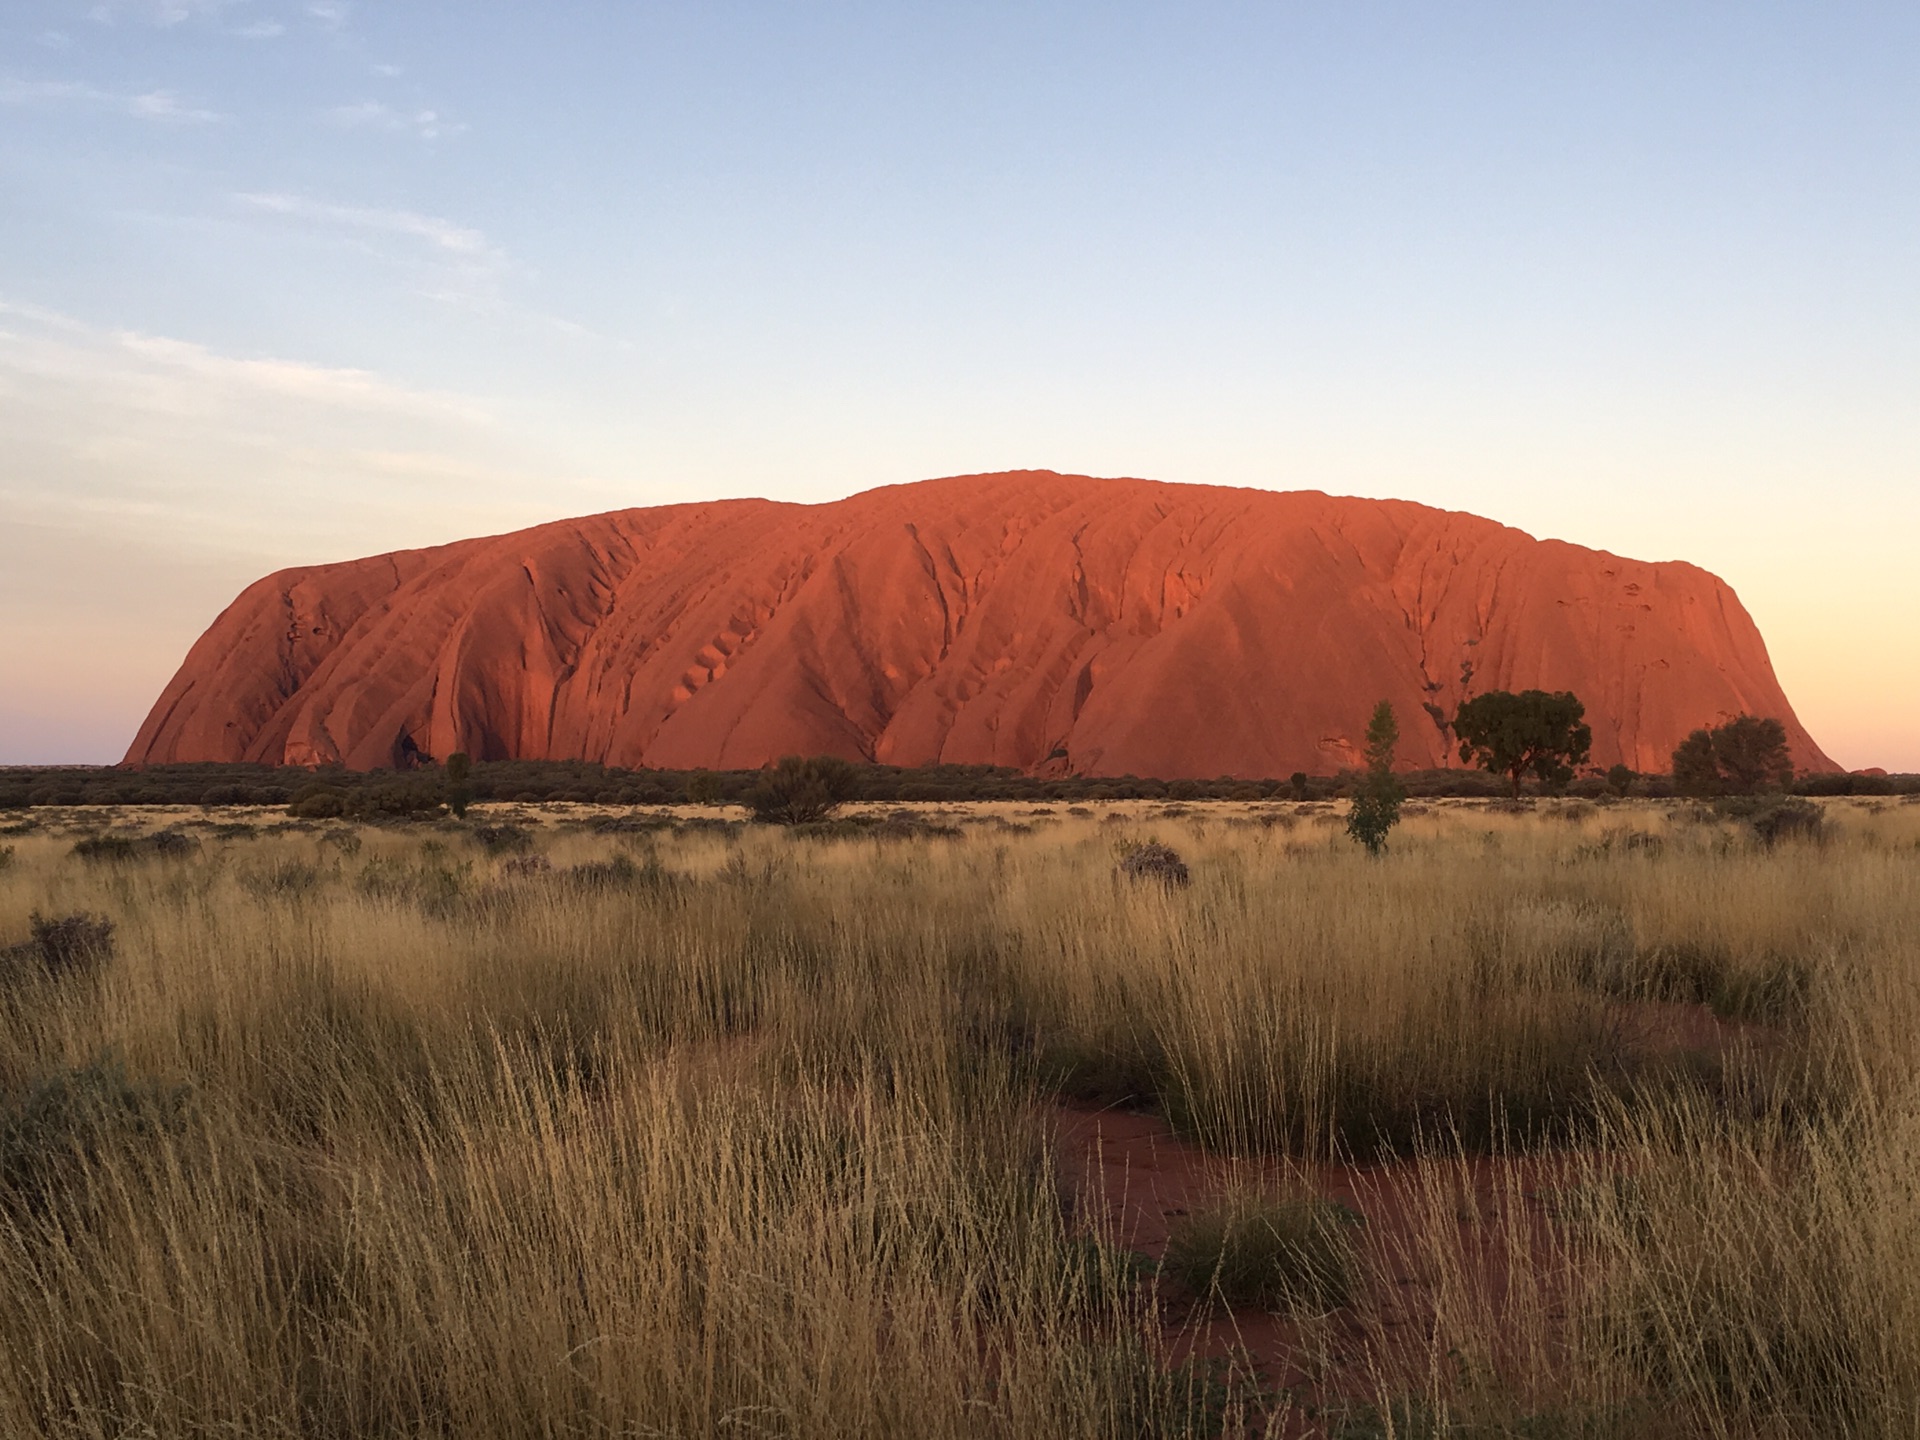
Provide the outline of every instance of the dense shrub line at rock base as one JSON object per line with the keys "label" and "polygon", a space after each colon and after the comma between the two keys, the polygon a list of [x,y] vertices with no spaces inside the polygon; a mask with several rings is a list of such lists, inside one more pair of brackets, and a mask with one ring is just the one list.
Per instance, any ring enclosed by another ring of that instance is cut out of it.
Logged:
{"label": "dense shrub line at rock base", "polygon": [[[333,792],[342,796],[343,812],[382,813],[427,786],[438,790],[442,777],[436,768],[407,772],[196,763],[145,767],[0,767],[0,807],[124,805],[285,806],[304,793]],[[1002,767],[948,765],[913,768],[855,765],[859,799],[883,802],[1031,801],[1068,803],[1116,799],[1205,800],[1333,799],[1349,792],[1354,774],[1273,779],[1160,780],[1149,777],[1038,777]],[[474,800],[619,804],[743,803],[762,779],[762,771],[625,770],[582,761],[482,761],[474,763],[470,782]],[[1920,794],[1920,775],[1885,776],[1841,774],[1802,776],[1793,785],[1794,794],[1823,797]],[[1410,797],[1498,798],[1508,790],[1503,778],[1469,770],[1437,770],[1400,776]],[[1646,798],[1669,798],[1674,792],[1666,775],[1634,776],[1625,793]],[[1607,777],[1587,774],[1570,783],[1565,793],[1589,799],[1612,793]]]}

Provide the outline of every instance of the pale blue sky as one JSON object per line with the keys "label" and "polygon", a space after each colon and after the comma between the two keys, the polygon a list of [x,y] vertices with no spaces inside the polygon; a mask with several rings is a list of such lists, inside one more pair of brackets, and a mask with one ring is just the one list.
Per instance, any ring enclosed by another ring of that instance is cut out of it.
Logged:
{"label": "pale blue sky", "polygon": [[932,475],[1020,466],[1413,498],[1642,558],[1690,558],[1731,580],[1756,615],[1803,720],[1843,763],[1920,769],[1920,12],[1911,6],[1348,4],[323,4],[294,0],[11,0],[0,12],[0,761],[115,760],[188,644],[243,584],[272,567],[427,543],[615,506],[748,493],[811,501]]}

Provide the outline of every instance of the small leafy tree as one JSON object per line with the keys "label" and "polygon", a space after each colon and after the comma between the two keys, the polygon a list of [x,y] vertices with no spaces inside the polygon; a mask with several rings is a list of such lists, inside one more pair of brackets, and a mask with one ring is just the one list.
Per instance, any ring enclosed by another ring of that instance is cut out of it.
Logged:
{"label": "small leafy tree", "polygon": [[464,818],[475,796],[470,782],[471,760],[466,752],[455,752],[448,756],[445,767],[446,789],[446,802],[454,816]]}
{"label": "small leafy tree", "polygon": [[1711,729],[1694,729],[1674,752],[1672,760],[1675,789],[1683,795],[1701,799],[1724,795],[1748,795],[1786,790],[1794,775],[1784,724],[1777,719],[1743,715]]}
{"label": "small leafy tree", "polygon": [[757,821],[787,825],[814,823],[831,816],[840,806],[857,795],[859,775],[847,761],[831,756],[808,757],[788,756],[763,771],[757,783],[742,797]]}
{"label": "small leafy tree", "polygon": [[1714,751],[1712,732],[1704,727],[1693,730],[1674,751],[1671,760],[1674,788],[1680,795],[1697,799],[1711,798],[1721,793],[1722,782]]}
{"label": "small leafy tree", "polygon": [[1793,767],[1782,721],[1743,714],[1713,730],[1713,753],[1728,794],[1753,794],[1786,790],[1793,780]]}
{"label": "small leafy tree", "polygon": [[1298,801],[1306,801],[1309,797],[1309,778],[1305,772],[1295,771],[1288,782],[1291,790],[1292,798]]}
{"label": "small leafy tree", "polygon": [[1616,763],[1606,771],[1605,781],[1609,791],[1617,797],[1625,797],[1638,777],[1637,773],[1624,763]]}
{"label": "small leafy tree", "polygon": [[1389,832],[1397,824],[1406,791],[1393,772],[1399,729],[1391,703],[1382,699],[1375,708],[1367,730],[1366,769],[1352,799],[1347,822],[1347,833],[1376,857],[1384,851]]}
{"label": "small leafy tree", "polygon": [[1550,788],[1562,787],[1573,778],[1574,767],[1587,761],[1591,746],[1591,728],[1584,723],[1584,705],[1570,692],[1550,693],[1535,689],[1522,692],[1491,691],[1461,703],[1452,725],[1460,742],[1460,757],[1494,773],[1508,776],[1514,799],[1519,798],[1523,779],[1530,774]]}

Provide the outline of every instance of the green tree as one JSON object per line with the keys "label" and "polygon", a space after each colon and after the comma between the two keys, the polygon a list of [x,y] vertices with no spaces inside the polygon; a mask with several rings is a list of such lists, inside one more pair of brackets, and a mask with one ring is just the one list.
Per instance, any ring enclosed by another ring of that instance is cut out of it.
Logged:
{"label": "green tree", "polygon": [[471,761],[468,753],[457,751],[448,756],[445,766],[446,792],[446,802],[454,816],[463,818],[474,798],[473,788],[470,782],[471,770]]}
{"label": "green tree", "polygon": [[1713,751],[1727,793],[1748,794],[1783,791],[1793,782],[1793,767],[1782,721],[1743,714],[1713,730]]}
{"label": "green tree", "polygon": [[1694,729],[1672,755],[1674,785],[1678,793],[1698,799],[1726,794],[1745,795],[1784,790],[1792,783],[1793,769],[1784,726],[1778,719],[1741,715],[1717,727]]}
{"label": "green tree", "polygon": [[1384,851],[1389,832],[1397,823],[1406,792],[1393,771],[1399,729],[1391,703],[1382,699],[1375,708],[1367,730],[1366,769],[1352,799],[1346,826],[1348,834],[1376,857]]}
{"label": "green tree", "polygon": [[1639,775],[1624,763],[1616,763],[1607,770],[1605,780],[1609,791],[1616,796],[1623,797],[1627,795]]}
{"label": "green tree", "polygon": [[1523,779],[1530,774],[1549,787],[1561,787],[1573,778],[1573,767],[1586,762],[1591,749],[1591,728],[1583,722],[1584,706],[1571,692],[1550,693],[1535,689],[1519,692],[1491,691],[1461,703],[1452,726],[1460,742],[1460,757],[1494,773],[1509,776],[1514,798],[1519,798]]}
{"label": "green tree", "polygon": [[1699,799],[1711,798],[1721,793],[1722,781],[1714,751],[1712,732],[1704,727],[1693,730],[1674,751],[1671,760],[1674,789],[1682,796]]}
{"label": "green tree", "polygon": [[699,805],[713,805],[721,800],[723,789],[720,777],[706,770],[696,770],[687,778],[686,791],[688,802]]}
{"label": "green tree", "polygon": [[859,792],[859,776],[854,767],[844,760],[830,756],[808,757],[788,756],[764,770],[743,799],[757,821],[789,825],[812,823],[825,819]]}

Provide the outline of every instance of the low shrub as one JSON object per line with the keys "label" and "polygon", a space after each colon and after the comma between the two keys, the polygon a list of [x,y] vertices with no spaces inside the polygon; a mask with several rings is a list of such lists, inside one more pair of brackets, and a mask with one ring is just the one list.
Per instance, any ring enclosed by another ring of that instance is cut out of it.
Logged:
{"label": "low shrub", "polygon": [[71,853],[74,857],[92,863],[105,863],[130,861],[138,857],[139,849],[134,840],[126,836],[106,834],[84,837],[73,846]]}
{"label": "low shrub", "polygon": [[[672,817],[648,814],[639,815],[599,816],[586,823],[586,828],[593,833],[618,835],[631,834],[649,835],[672,828],[674,823]],[[504,826],[499,828],[507,830],[517,827]]]}
{"label": "low shrub", "polygon": [[289,898],[307,895],[320,884],[321,872],[312,865],[297,860],[278,860],[264,866],[243,872],[239,877],[241,885],[250,893],[262,899]]}
{"label": "low shrub", "polygon": [[416,820],[440,815],[446,809],[440,786],[424,780],[405,780],[355,790],[345,801],[343,813],[351,817],[393,820]]}
{"label": "low shrub", "polygon": [[471,833],[474,839],[490,857],[523,853],[531,849],[533,838],[531,831],[524,827],[510,824],[476,826]]}
{"label": "low shrub", "polygon": [[628,854],[620,853],[605,861],[591,861],[572,866],[558,872],[561,878],[574,887],[590,891],[615,890],[639,886],[662,887],[670,880],[667,873],[654,856],[648,855],[643,863],[637,864]]}
{"label": "low shrub", "polygon": [[761,773],[759,780],[741,797],[757,822],[789,825],[809,824],[825,820],[859,792],[859,775],[848,762],[831,756],[804,757],[788,756]]}
{"label": "low shrub", "polygon": [[321,844],[331,846],[339,850],[342,855],[349,856],[357,854],[362,847],[362,841],[358,831],[348,828],[341,827],[326,830],[319,838]]}
{"label": "low shrub", "polygon": [[411,864],[385,857],[369,860],[353,879],[354,890],[363,895],[375,899],[407,902],[418,905],[428,914],[445,917],[456,909],[468,894],[470,866],[465,863],[449,865],[431,857],[423,864]]}
{"label": "low shrub", "polygon": [[46,1075],[0,1106],[0,1211],[17,1217],[42,1214],[61,1205],[84,1172],[115,1146],[178,1132],[184,1128],[189,1095],[185,1088],[129,1079],[119,1059],[105,1054],[86,1065]]}
{"label": "low shrub", "polygon": [[1746,820],[1756,837],[1768,848],[1789,841],[1824,843],[1830,836],[1830,826],[1821,807],[1808,800],[1792,797],[1774,798]]}
{"label": "low shrub", "polygon": [[36,911],[30,916],[30,940],[0,952],[0,970],[14,978],[33,972],[54,978],[93,970],[112,956],[114,923],[106,917],[80,913],[51,919]]}
{"label": "low shrub", "polygon": [[1180,855],[1170,847],[1154,839],[1125,847],[1116,873],[1135,882],[1153,881],[1169,888],[1180,888],[1189,885],[1191,880],[1189,869]]}
{"label": "low shrub", "polygon": [[1344,1205],[1310,1197],[1239,1196],[1219,1207],[1184,1219],[1169,1237],[1163,1268],[1196,1294],[1216,1296],[1228,1303],[1273,1309],[1303,1307],[1332,1309],[1351,1300],[1358,1269],[1352,1232],[1362,1218]]}
{"label": "low shrub", "polygon": [[342,791],[331,786],[309,785],[295,792],[287,808],[287,813],[290,817],[302,819],[338,819],[345,813],[346,797]]}

